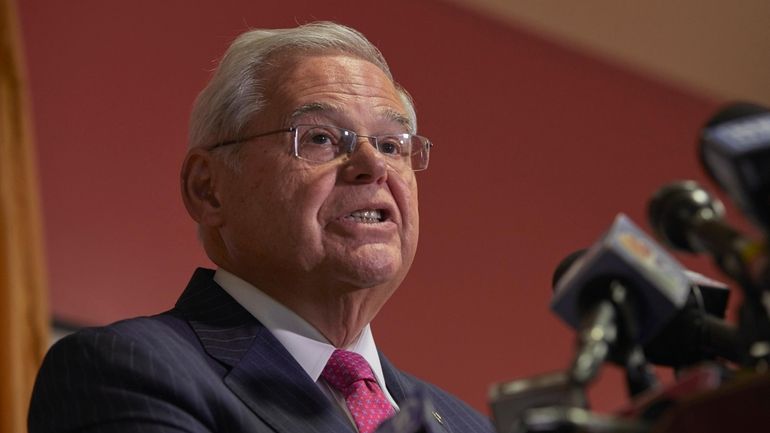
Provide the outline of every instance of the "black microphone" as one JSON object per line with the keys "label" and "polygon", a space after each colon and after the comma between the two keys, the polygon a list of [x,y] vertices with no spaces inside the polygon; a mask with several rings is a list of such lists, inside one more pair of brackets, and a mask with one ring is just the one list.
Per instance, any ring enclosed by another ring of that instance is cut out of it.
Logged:
{"label": "black microphone", "polygon": [[729,195],[747,216],[766,231],[770,230],[770,109],[744,101],[725,106],[708,121],[701,131],[699,150],[701,161],[706,171]]}
{"label": "black microphone", "polygon": [[[692,293],[688,300],[688,304],[693,304],[708,314],[718,318],[724,319],[729,298],[730,291],[728,286],[724,283],[707,277],[699,273],[686,269],[684,271],[689,281],[692,288]],[[559,263],[554,271],[552,278],[552,287],[555,288],[559,280],[574,262],[588,250],[586,249],[579,249],[569,254]]]}
{"label": "black microphone", "polygon": [[557,281],[550,309],[579,332],[579,347],[570,371],[571,378],[576,384],[584,385],[594,377],[602,363],[609,359],[626,367],[629,390],[633,396],[652,386],[654,381],[641,347],[652,339],[677,313],[685,304],[690,291],[687,277],[679,264],[623,214],[617,217],[609,231],[572,264]]}
{"label": "black microphone", "polygon": [[[674,315],[661,331],[643,346],[646,359],[654,364],[679,368],[696,364],[702,361],[722,358],[735,362],[741,361],[741,343],[737,329],[723,320],[729,294],[729,290],[725,284],[688,270],[683,270],[691,288],[686,302],[682,309]],[[552,275],[554,287],[576,260],[588,250],[582,249],[567,255],[559,264]]]}
{"label": "black microphone", "polygon": [[575,259],[560,278],[555,275],[554,297],[551,302],[551,309],[570,326],[577,329],[586,306],[607,298],[609,284],[614,281],[628,286],[636,304],[639,331],[635,338],[637,342],[648,342],[676,313],[686,302],[690,289],[689,282],[681,265],[624,215],[620,213],[611,227],[592,247]]}
{"label": "black microphone", "polygon": [[588,251],[588,249],[585,248],[574,251],[563,258],[559,263],[555,269],[552,276],[551,286],[555,290],[557,284],[561,278],[573,264],[576,261]]}
{"label": "black microphone", "polygon": [[741,308],[739,329],[744,342],[742,354],[745,358],[742,363],[751,365],[770,362],[770,294],[765,273],[767,258],[764,245],[749,239],[723,221],[724,209],[719,201],[693,181],[681,181],[664,186],[654,194],[648,209],[650,223],[659,237],[675,248],[693,252],[705,251],[711,255],[723,271],[739,283],[745,294],[745,301]]}
{"label": "black microphone", "polygon": [[663,186],[653,196],[648,205],[648,215],[650,224],[658,237],[673,248],[694,253],[706,252],[713,256],[724,272],[739,282],[753,294],[760,290],[756,287],[756,271],[765,260],[763,245],[747,238],[724,222],[725,209],[722,203],[694,181],[687,180],[676,182]]}
{"label": "black microphone", "polygon": [[730,290],[725,284],[689,270],[684,271],[692,288],[686,304],[658,335],[645,345],[645,353],[651,363],[679,368],[693,365],[700,362],[720,358],[738,363],[743,360],[743,343],[738,328],[724,320]]}

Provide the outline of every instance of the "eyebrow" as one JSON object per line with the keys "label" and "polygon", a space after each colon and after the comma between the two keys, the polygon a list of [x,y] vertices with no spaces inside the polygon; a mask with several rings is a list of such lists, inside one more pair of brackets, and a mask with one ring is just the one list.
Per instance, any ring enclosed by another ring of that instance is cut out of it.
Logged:
{"label": "eyebrow", "polygon": [[[342,113],[346,111],[337,105],[320,102],[312,102],[301,106],[293,111],[289,118],[289,120],[293,122],[298,118],[309,113],[321,113],[325,112]],[[413,125],[410,119],[397,111],[392,109],[385,109],[384,114],[386,119],[400,124],[405,127],[408,131],[413,131]]]}
{"label": "eyebrow", "polygon": [[386,117],[390,120],[398,123],[405,127],[409,132],[414,132],[412,121],[406,116],[396,111],[388,108],[385,112]]}
{"label": "eyebrow", "polygon": [[293,121],[302,116],[309,113],[328,112],[339,112],[342,110],[340,108],[331,104],[325,103],[315,102],[305,104],[294,110],[290,116],[289,119]]}

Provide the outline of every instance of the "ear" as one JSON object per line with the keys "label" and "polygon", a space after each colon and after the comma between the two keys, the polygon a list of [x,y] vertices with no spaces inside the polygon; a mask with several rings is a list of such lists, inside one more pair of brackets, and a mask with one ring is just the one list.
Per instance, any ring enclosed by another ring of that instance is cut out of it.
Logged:
{"label": "ear", "polygon": [[183,164],[181,175],[181,189],[183,201],[190,216],[199,224],[203,226],[216,227],[221,226],[223,222],[223,213],[218,189],[219,173],[217,169],[222,169],[221,164],[214,160],[209,152],[199,149],[192,149],[188,153]]}

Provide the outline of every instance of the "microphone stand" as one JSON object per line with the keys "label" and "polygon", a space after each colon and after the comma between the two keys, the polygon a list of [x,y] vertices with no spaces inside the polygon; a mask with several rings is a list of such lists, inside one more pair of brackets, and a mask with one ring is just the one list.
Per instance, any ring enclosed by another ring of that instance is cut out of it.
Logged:
{"label": "microphone stand", "polygon": [[[723,272],[735,280],[741,288],[744,295],[744,300],[740,308],[739,319],[739,330],[744,342],[744,358],[742,364],[762,372],[770,370],[770,268],[765,248],[747,241],[736,232],[735,236],[727,238],[724,244],[709,245],[709,251],[726,251],[721,254],[713,254],[714,261]],[[703,221],[703,226],[707,231],[710,227],[709,221]],[[723,237],[714,237],[719,239]]]}
{"label": "microphone stand", "polygon": [[583,389],[595,378],[603,363],[608,359],[612,359],[625,367],[627,385],[630,396],[633,397],[658,385],[658,381],[645,357],[643,350],[637,341],[638,329],[631,304],[628,300],[628,290],[616,279],[610,283],[609,298],[598,303],[588,313],[584,321],[585,325],[578,336],[578,348],[567,374],[574,387]]}

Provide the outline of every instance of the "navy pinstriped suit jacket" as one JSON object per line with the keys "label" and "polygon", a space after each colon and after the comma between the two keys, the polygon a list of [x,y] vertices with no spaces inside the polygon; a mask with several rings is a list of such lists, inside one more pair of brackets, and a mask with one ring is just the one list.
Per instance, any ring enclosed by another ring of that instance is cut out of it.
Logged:
{"label": "navy pinstriped suit jacket", "polygon": [[[213,281],[213,270],[198,269],[174,309],[156,316],[131,319],[100,328],[85,329],[58,342],[47,354],[37,378],[29,412],[29,429],[31,433],[58,432],[208,432],[355,433],[351,423],[329,400],[269,331]],[[465,404],[436,387],[397,370],[381,355],[387,388],[398,403],[417,389],[430,398],[443,421],[438,430],[452,433],[493,432],[489,421]]]}

